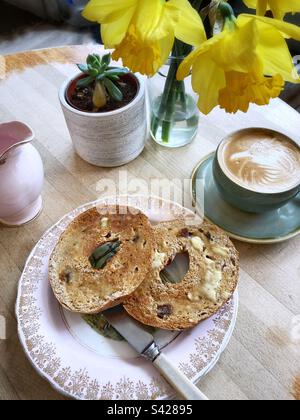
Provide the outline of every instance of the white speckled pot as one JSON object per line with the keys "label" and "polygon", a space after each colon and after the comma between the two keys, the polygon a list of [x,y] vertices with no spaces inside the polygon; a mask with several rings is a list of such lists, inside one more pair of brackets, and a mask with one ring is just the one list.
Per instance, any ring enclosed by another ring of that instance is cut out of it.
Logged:
{"label": "white speckled pot", "polygon": [[144,149],[147,137],[147,124],[145,90],[145,83],[142,77],[138,75],[134,75],[138,82],[139,87],[138,92],[133,101],[123,108],[111,112],[101,113],[93,113],[83,112],[72,107],[66,99],[66,92],[71,82],[79,76],[78,75],[66,81],[62,86],[59,92],[59,97],[69,131],[76,151],[79,156],[87,162],[100,167],[115,167],[127,164],[139,156]]}

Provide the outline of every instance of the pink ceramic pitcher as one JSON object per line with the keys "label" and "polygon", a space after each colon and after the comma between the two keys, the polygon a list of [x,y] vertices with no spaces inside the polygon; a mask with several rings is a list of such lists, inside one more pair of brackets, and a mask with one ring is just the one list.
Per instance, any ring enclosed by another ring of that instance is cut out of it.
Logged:
{"label": "pink ceramic pitcher", "polygon": [[25,124],[20,122],[12,122],[0,124],[0,222],[7,225],[14,226],[19,226],[32,220],[40,213],[42,206],[42,201],[41,194],[44,178],[44,172],[42,160],[38,152],[31,143],[34,138],[34,134],[31,128]]}

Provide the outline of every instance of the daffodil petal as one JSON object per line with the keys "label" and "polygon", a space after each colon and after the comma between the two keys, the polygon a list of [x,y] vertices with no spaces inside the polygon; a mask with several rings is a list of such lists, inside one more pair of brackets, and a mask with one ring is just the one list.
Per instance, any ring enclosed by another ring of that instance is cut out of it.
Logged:
{"label": "daffodil petal", "polygon": [[238,19],[242,21],[254,19],[272,26],[282,33],[286,38],[292,38],[298,41],[300,41],[300,27],[296,26],[296,25],[281,21],[281,20],[274,19],[266,17],[256,16],[245,14],[241,14]]}
{"label": "daffodil petal", "polygon": [[139,35],[142,40],[147,40],[151,39],[152,41],[161,39],[169,35],[174,37],[174,29],[178,21],[179,14],[176,10],[175,13],[169,14],[167,8],[167,3],[163,2],[160,0],[152,0],[150,1],[142,1],[140,2],[133,22]]}
{"label": "daffodil petal", "polygon": [[189,75],[191,68],[197,59],[203,55],[206,52],[218,44],[225,37],[225,33],[223,32],[211,38],[205,42],[199,47],[190,53],[184,60],[179,67],[177,75],[177,79],[179,80],[183,80]]}
{"label": "daffodil petal", "polygon": [[174,43],[174,39],[169,36],[166,36],[159,41],[160,52],[161,64],[157,69],[156,71],[165,63],[166,63],[170,55],[170,50],[171,52]]}
{"label": "daffodil petal", "polygon": [[187,0],[169,0],[166,5],[167,8],[176,8],[180,12],[178,25],[176,25],[175,30],[175,36],[180,40],[190,45],[194,46],[198,46],[207,40],[206,33],[204,27],[203,22],[199,14],[191,5]]}
{"label": "daffodil petal", "polygon": [[279,20],[283,19],[286,13],[295,12],[300,12],[300,4],[299,0],[244,0],[244,2],[249,8],[256,9],[258,15],[264,16],[267,10],[271,10],[273,15],[275,19],[279,19]]}
{"label": "daffodil petal", "polygon": [[280,75],[276,75],[273,77],[264,77],[261,73],[259,62],[254,69],[248,73],[228,72],[226,74],[226,87],[219,92],[219,101],[220,107],[224,109],[229,113],[235,113],[238,111],[247,112],[249,108],[250,103],[254,103],[261,106],[269,104],[270,99],[278,97],[282,90],[284,85],[284,81]]}
{"label": "daffodil petal", "polygon": [[257,5],[257,0],[244,0],[244,2],[246,5],[248,7],[252,9],[256,9]]}
{"label": "daffodil petal", "polygon": [[224,71],[215,64],[209,57],[209,55],[205,55],[201,57],[194,63],[192,77],[192,83],[194,91],[198,93],[199,97],[198,106],[201,112],[206,115],[210,113],[218,105],[219,91],[226,86]]}
{"label": "daffodil petal", "polygon": [[257,10],[257,14],[260,15],[264,16],[266,12],[268,9],[268,0],[244,0],[244,3],[250,8],[255,9]]}
{"label": "daffodil petal", "polygon": [[284,80],[293,83],[300,83],[300,79],[295,77],[297,73],[295,70],[292,58],[289,49],[285,40],[282,36],[280,32],[274,30],[270,25],[266,25],[260,22],[259,23],[259,43],[257,47],[257,52],[263,63],[263,71],[265,75],[273,76],[279,73],[282,76]]}
{"label": "daffodil petal", "polygon": [[234,30],[228,31],[222,31],[225,36],[223,42],[219,44],[217,48],[212,49],[211,53],[215,61],[225,70],[245,71],[247,72],[256,56],[256,48],[258,40],[257,26],[254,20],[247,22],[242,22],[237,18],[236,26]]}
{"label": "daffodil petal", "polygon": [[285,12],[294,12],[292,13],[300,12],[300,4],[299,0],[283,0],[283,3],[282,0],[269,0],[271,6],[273,2],[275,2],[282,5],[282,8],[284,4],[284,8]]}
{"label": "daffodil petal", "polygon": [[282,0],[280,0],[280,2],[276,0],[269,0],[269,5],[273,15],[275,19],[279,19],[280,20],[284,18],[285,12],[282,8]]}
{"label": "daffodil petal", "polygon": [[189,54],[179,67],[177,75],[178,80],[182,80],[187,77],[193,65],[197,59],[208,51],[210,51],[211,59],[225,70],[247,71],[249,67],[252,63],[256,56],[257,34],[255,21],[248,21],[241,24],[237,24],[236,29],[232,32],[228,31],[224,31],[206,41],[198,48]]}
{"label": "daffodil petal", "polygon": [[120,0],[116,1],[106,0],[90,0],[84,9],[82,13],[83,17],[90,21],[102,23],[107,23],[115,21],[121,18],[126,11],[131,8],[137,6],[139,0]]}
{"label": "daffodil petal", "polygon": [[125,38],[116,48],[113,54],[113,59],[117,60],[121,59],[123,60],[123,64],[134,72],[139,72],[152,77],[167,60],[174,42],[174,38],[167,36],[157,41],[150,40],[141,43],[137,32],[136,31],[134,26],[131,26]]}
{"label": "daffodil petal", "polygon": [[121,18],[114,22],[109,23],[101,25],[101,33],[103,42],[107,48],[113,48],[122,42],[125,36],[133,16],[134,12],[134,6],[125,11]]}

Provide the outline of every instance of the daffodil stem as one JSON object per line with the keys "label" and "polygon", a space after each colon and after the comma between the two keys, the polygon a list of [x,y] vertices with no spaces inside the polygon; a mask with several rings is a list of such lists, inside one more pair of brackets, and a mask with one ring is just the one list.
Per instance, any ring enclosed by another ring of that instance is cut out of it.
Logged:
{"label": "daffodil stem", "polygon": [[[172,53],[172,57],[168,74],[166,80],[157,115],[153,115],[151,126],[151,130],[154,137],[156,137],[159,126],[161,125],[162,129],[161,138],[162,142],[168,143],[170,139],[170,136],[174,121],[174,117],[175,105],[176,103],[180,104],[183,113],[186,113],[187,109],[185,86],[184,81],[178,81],[176,77],[178,69],[184,57],[192,51],[192,47],[176,39],[175,41]],[[191,5],[200,13],[200,11],[204,0],[190,0]]]}
{"label": "daffodil stem", "polygon": [[155,138],[157,133],[157,132],[160,122],[164,119],[169,98],[170,92],[175,78],[176,80],[176,75],[177,69],[171,64],[166,81],[161,101],[158,112],[157,117],[154,117],[152,121],[152,132],[154,136]]}
{"label": "daffodil stem", "polygon": [[171,122],[167,121],[163,121],[162,128],[162,139],[163,143],[168,143],[169,141],[170,134],[171,128]]}
{"label": "daffodil stem", "polygon": [[182,107],[183,112],[186,113],[187,109],[186,98],[185,84],[184,81],[178,81],[178,92],[180,100]]}
{"label": "daffodil stem", "polygon": [[165,117],[162,123],[162,138],[163,142],[168,143],[169,141],[171,129],[172,129],[175,104],[179,100],[183,113],[186,113],[186,101],[185,86],[184,81],[180,81],[174,80],[172,85],[168,99]]}
{"label": "daffodil stem", "polygon": [[173,121],[174,108],[176,99],[178,92],[176,88],[176,83],[173,81],[168,98],[167,105],[166,113],[165,117],[162,122],[162,138],[163,142],[167,143],[169,142],[170,132],[172,127]]}
{"label": "daffodil stem", "polygon": [[182,59],[190,50],[190,46],[176,40],[173,49],[173,56],[162,96],[157,116],[153,116],[151,126],[153,136],[156,137],[158,128],[161,123],[162,127],[162,141],[166,143],[169,142],[170,135],[173,123],[174,110],[176,101],[179,99],[184,113],[186,109],[186,98],[184,81],[178,81],[176,78],[177,71]]}

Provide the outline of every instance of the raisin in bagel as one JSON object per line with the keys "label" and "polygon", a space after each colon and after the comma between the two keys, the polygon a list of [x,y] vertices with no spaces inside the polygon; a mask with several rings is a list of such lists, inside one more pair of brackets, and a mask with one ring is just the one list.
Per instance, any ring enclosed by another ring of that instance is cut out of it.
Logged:
{"label": "raisin in bagel", "polygon": [[135,210],[125,207],[113,207],[106,207],[99,209],[93,208],[82,214],[73,221],[61,237],[50,259],[49,274],[51,286],[56,297],[63,307],[71,311],[86,314],[98,313],[121,303],[124,298],[132,293],[143,281],[152,264],[154,248],[154,237],[153,230],[146,216]]}
{"label": "raisin in bagel", "polygon": [[[187,227],[182,220],[158,224],[155,228],[156,248],[152,270],[143,283],[124,303],[125,310],[134,318],[143,323],[150,326],[170,330],[182,330],[196,326],[199,322],[215,314],[232,296],[236,288],[239,276],[239,259],[238,254],[234,246],[227,236],[218,227],[206,222],[199,227]],[[186,253],[189,258],[189,270],[183,279],[178,283],[171,282],[161,275],[162,270],[172,262],[175,256],[181,253]]]}

